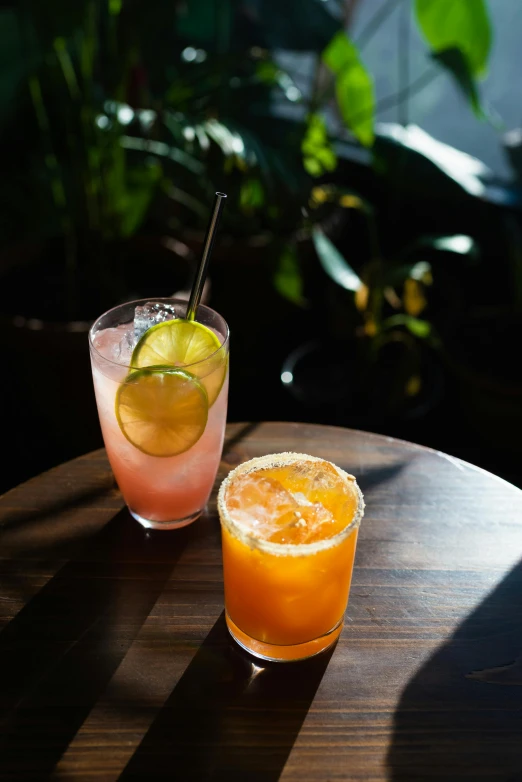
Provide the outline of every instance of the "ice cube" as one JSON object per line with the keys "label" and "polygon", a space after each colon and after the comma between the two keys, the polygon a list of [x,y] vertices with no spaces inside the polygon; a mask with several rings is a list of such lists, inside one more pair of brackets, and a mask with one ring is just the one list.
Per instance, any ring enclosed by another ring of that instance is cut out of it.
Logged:
{"label": "ice cube", "polygon": [[121,364],[129,364],[132,353],[135,343],[134,336],[134,332],[132,324],[121,324],[116,327],[104,329],[96,334],[93,341],[94,346],[104,359]]}
{"label": "ice cube", "polygon": [[[300,491],[293,491],[293,495],[301,506],[305,505],[300,498],[301,494],[305,496],[309,504],[314,506],[316,510],[312,512],[314,526],[318,524],[317,530],[321,527],[320,536],[311,535],[309,542],[333,535],[340,531],[346,522],[352,518],[357,506],[358,500],[357,493],[352,484],[341,477],[332,464],[322,460],[296,464],[292,466],[287,480]],[[329,515],[329,519],[324,516],[323,511]],[[332,530],[329,532],[329,524]]]}
{"label": "ice cube", "polygon": [[302,517],[304,522],[301,542],[311,543],[318,540],[328,539],[335,531],[334,527],[335,521],[332,513],[320,503],[315,503],[302,509]]}
{"label": "ice cube", "polygon": [[335,532],[333,514],[320,503],[308,503],[305,505],[301,505],[298,511],[294,513],[292,518],[288,517],[287,523],[279,528],[270,538],[271,542],[287,544],[298,544],[309,543],[331,537]]}
{"label": "ice cube", "polygon": [[116,361],[121,364],[130,365],[131,361],[132,353],[137,341],[133,329],[131,328],[126,331],[115,349],[117,354]]}
{"label": "ice cube", "polygon": [[175,319],[176,315],[175,305],[163,302],[149,302],[144,305],[135,307],[134,326],[134,333],[136,341],[140,339],[143,334],[152,326],[158,323]]}
{"label": "ice cube", "polygon": [[313,504],[306,498],[306,497],[302,492],[292,492],[292,495],[297,502],[300,506],[309,506]]}
{"label": "ice cube", "polygon": [[233,490],[227,498],[227,506],[232,518],[246,528],[257,537],[268,540],[279,530],[287,524],[295,522],[298,518],[299,506],[291,494],[277,480],[257,474],[244,476],[235,483]]}
{"label": "ice cube", "polygon": [[326,461],[304,461],[291,466],[289,472],[289,480],[293,483],[300,487],[302,492],[310,499],[310,495],[316,492],[325,491],[338,491],[343,492],[344,488],[343,482],[334,467]]}

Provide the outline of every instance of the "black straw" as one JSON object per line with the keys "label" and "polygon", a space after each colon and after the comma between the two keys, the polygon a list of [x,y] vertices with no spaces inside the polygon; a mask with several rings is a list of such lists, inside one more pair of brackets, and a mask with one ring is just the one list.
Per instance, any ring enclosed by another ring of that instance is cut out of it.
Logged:
{"label": "black straw", "polygon": [[206,278],[209,261],[217,231],[219,222],[227,194],[216,192],[212,214],[208,226],[201,258],[200,262],[191,292],[186,315],[186,319],[191,321],[195,320],[196,312],[200,302],[204,284]]}

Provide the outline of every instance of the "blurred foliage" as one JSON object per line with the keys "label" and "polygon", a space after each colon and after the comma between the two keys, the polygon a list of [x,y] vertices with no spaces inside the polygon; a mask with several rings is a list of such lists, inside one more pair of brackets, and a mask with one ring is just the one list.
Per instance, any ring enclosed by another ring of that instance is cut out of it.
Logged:
{"label": "blurred foliage", "polygon": [[337,101],[341,115],[346,125],[363,145],[370,147],[374,139],[373,126],[374,108],[375,104],[372,79],[362,63],[357,48],[348,38],[344,32],[338,32],[323,52],[322,57],[323,62],[335,75],[335,88]]}
{"label": "blurred foliage", "polygon": [[491,28],[486,3],[482,0],[425,0],[415,0],[415,9],[419,26],[433,52],[438,54],[449,49],[456,49],[461,52],[464,60],[472,76],[485,75],[491,46]]}
{"label": "blurred foliage", "polygon": [[[376,107],[372,77],[346,27],[347,4],[341,0],[286,0],[284,8],[279,0],[65,0],[7,0],[0,10],[4,43],[0,56],[0,135],[8,152],[0,192],[2,241],[65,235],[73,260],[80,245],[88,260],[102,242],[125,239],[140,231],[171,232],[181,238],[195,236],[203,229],[215,189],[228,193],[223,230],[237,238],[263,233],[272,236],[281,259],[275,278],[276,288],[295,302],[304,303],[295,239],[305,211],[312,220],[317,213],[309,207],[317,180],[327,184],[338,163],[336,144],[339,137],[369,149],[377,172],[403,182],[405,169],[416,187],[422,179],[416,165],[404,167],[405,154],[417,156],[429,175],[480,196],[486,187],[472,165],[460,171],[452,151],[414,127],[379,128],[375,123]],[[412,0],[418,25],[436,62],[452,74],[473,111],[482,116],[477,80],[486,71],[492,33],[484,0]],[[363,275],[357,306],[364,316],[365,333],[380,337],[398,325],[416,337],[425,336],[419,323],[421,283],[412,276],[400,297],[402,309],[389,323],[379,312],[387,281],[374,272]],[[326,236],[317,226],[311,234],[320,260],[333,278],[345,279]],[[281,63],[280,49],[307,55],[310,65],[296,84]],[[345,192],[339,206],[370,209],[345,200],[359,197]],[[371,21],[372,29],[386,17],[381,10]]]}
{"label": "blurred foliage", "polygon": [[352,266],[317,222],[311,229],[315,248],[321,266],[327,276],[345,292],[357,317],[353,322],[358,344],[357,358],[361,363],[359,381],[363,383],[366,369],[377,363],[389,345],[401,346],[401,369],[394,381],[398,387],[394,393],[397,398],[417,396],[422,389],[422,344],[438,349],[440,345],[440,338],[429,318],[429,292],[433,282],[433,266],[439,254],[476,258],[478,250],[473,238],[465,235],[443,235],[421,236],[391,255],[384,256],[381,248],[373,205],[350,190],[331,185],[318,185],[311,190],[310,211],[319,210],[329,203],[342,209],[355,210],[362,218],[366,228],[366,251]]}

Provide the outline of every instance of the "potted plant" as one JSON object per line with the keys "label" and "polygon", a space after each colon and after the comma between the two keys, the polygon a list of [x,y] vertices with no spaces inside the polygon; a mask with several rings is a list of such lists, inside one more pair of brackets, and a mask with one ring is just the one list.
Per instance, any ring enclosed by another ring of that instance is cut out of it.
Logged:
{"label": "potted plant", "polygon": [[[442,390],[441,374],[433,355],[440,342],[433,324],[426,316],[429,312],[429,290],[433,285],[432,265],[423,259],[422,238],[392,257],[384,257],[380,245],[373,207],[355,193],[332,186],[317,186],[312,192],[309,211],[320,210],[328,203],[335,203],[345,210],[355,210],[367,238],[366,242],[352,247],[358,258],[357,265],[349,263],[316,221],[310,229],[319,261],[315,278],[310,279],[310,290],[322,290],[322,296],[315,301],[312,316],[315,325],[315,338],[293,351],[284,363],[281,376],[282,382],[304,408],[328,419],[373,428],[385,424],[391,419],[419,416],[439,401]],[[352,219],[352,231],[356,224]]]}
{"label": "potted plant", "polygon": [[12,378],[13,436],[26,475],[43,464],[77,454],[100,443],[88,361],[87,330],[93,318],[117,302],[142,295],[169,295],[187,284],[190,258],[171,251],[163,226],[152,220],[152,209],[173,168],[193,163],[188,153],[156,147],[150,117],[152,98],[141,76],[139,54],[129,16],[122,17],[122,3],[81,0],[73,5],[56,0],[46,5],[32,1],[3,9],[3,16],[13,23],[4,27],[14,46],[12,70],[16,77],[9,103],[3,105],[1,132],[4,148],[9,150],[0,187],[2,200],[0,271],[6,295],[3,301],[0,333],[6,370]]}
{"label": "potted plant", "polygon": [[[32,278],[35,302],[14,293],[11,301],[26,301],[27,312],[10,312],[32,355],[44,355],[42,343],[34,347],[34,338],[60,334],[49,346],[50,356],[60,356],[58,342],[79,340],[88,320],[109,304],[155,289],[165,280],[171,291],[178,287],[174,272],[196,248],[213,190],[220,188],[229,193],[221,255],[228,261],[237,258],[234,270],[217,274],[217,294],[224,299],[233,273],[237,291],[247,282],[262,295],[274,278],[278,292],[302,304],[300,257],[310,255],[310,233],[302,230],[302,215],[316,181],[331,181],[338,161],[335,139],[349,134],[370,149],[375,141],[373,85],[356,46],[344,32],[353,3],[335,3],[334,13],[318,0],[287,2],[284,15],[273,0],[195,0],[189,4],[154,0],[145,18],[138,3],[127,0],[81,0],[73,5],[57,0],[45,6],[34,0],[14,9],[22,35],[24,74],[19,100],[3,130],[4,145],[11,140],[12,172],[40,186],[10,192],[4,235],[12,240],[33,235],[35,243],[4,254],[3,275],[18,275],[18,285]],[[437,3],[415,2],[418,23],[440,65],[452,73],[478,113],[480,108],[475,80],[487,61],[489,27],[484,7],[456,23],[433,11]],[[305,85],[299,88],[273,54],[281,47],[307,54],[314,62]],[[167,234],[174,240],[167,245],[182,251],[163,263],[147,239],[145,250],[135,251],[137,236],[155,237]],[[56,423],[60,416],[47,399],[40,413]],[[47,327],[58,307],[62,299],[60,326]],[[335,225],[338,209],[320,218]],[[50,391],[50,399],[61,399],[62,386]],[[333,107],[338,120],[333,125],[326,120]],[[39,295],[53,279],[51,296]],[[24,144],[20,144],[20,127],[25,127]],[[19,361],[21,345],[12,354]],[[71,365],[66,357],[57,366]],[[70,437],[64,424],[64,442]]]}

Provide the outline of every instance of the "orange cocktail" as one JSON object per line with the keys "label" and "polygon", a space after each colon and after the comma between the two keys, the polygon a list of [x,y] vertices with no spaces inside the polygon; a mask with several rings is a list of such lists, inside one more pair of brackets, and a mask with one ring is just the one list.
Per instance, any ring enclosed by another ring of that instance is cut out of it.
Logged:
{"label": "orange cocktail", "polygon": [[364,507],[363,498],[354,478],[331,463],[309,455],[285,453],[252,459],[233,470],[221,485],[218,501],[222,530],[226,619],[230,634],[248,651],[262,658],[276,660],[297,660],[317,654],[335,642],[341,631],[349,594],[358,530]]}

